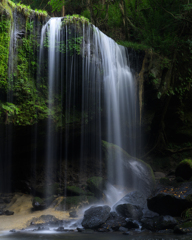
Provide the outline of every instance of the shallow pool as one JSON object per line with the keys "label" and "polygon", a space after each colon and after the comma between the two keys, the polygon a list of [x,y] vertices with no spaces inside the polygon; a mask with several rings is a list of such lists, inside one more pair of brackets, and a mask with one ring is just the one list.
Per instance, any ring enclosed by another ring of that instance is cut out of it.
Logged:
{"label": "shallow pool", "polygon": [[124,235],[121,233],[97,233],[99,232],[91,233],[77,233],[79,232],[73,233],[39,233],[20,232],[16,233],[1,233],[0,235],[0,239],[3,240],[34,240],[38,239],[47,240],[126,240],[177,240],[190,240],[192,239],[192,235],[183,235],[163,234],[153,234],[155,233],[149,234],[142,234],[130,236],[131,235]]}

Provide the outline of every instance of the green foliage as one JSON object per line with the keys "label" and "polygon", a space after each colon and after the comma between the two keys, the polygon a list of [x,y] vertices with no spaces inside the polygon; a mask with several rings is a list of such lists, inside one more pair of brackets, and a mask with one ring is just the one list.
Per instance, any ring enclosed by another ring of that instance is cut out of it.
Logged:
{"label": "green foliage", "polygon": [[56,10],[59,11],[60,11],[65,4],[66,1],[64,0],[51,0],[47,3],[50,5],[51,5],[51,6],[54,12]]}
{"label": "green foliage", "polygon": [[40,17],[44,18],[48,16],[48,13],[44,10],[39,10],[35,9],[35,10],[36,11],[32,10],[31,6],[27,6],[23,4],[19,3],[21,2],[17,3],[13,3],[12,1],[8,0],[9,5],[13,8],[15,8],[16,7],[18,12],[23,13],[26,18],[28,18],[31,14],[35,13],[40,19]]}
{"label": "green foliage", "polygon": [[122,25],[122,16],[121,12],[119,8],[118,2],[113,3],[115,4],[109,6],[108,15],[108,23],[109,27],[113,27],[111,28],[117,27],[121,27]]}
{"label": "green foliage", "polygon": [[11,21],[3,17],[3,18],[0,22],[0,53],[1,51],[0,58],[0,89],[5,90],[7,89],[8,70],[8,66],[9,50],[10,35],[9,34],[11,25]]}
{"label": "green foliage", "polygon": [[173,17],[181,13],[182,7],[181,2],[178,0],[173,1],[171,0],[163,1],[159,0],[155,1],[151,0],[142,1],[139,5],[136,0],[130,0],[127,4],[127,9],[128,17],[135,27],[133,34],[134,38],[153,48],[157,52],[162,53],[166,55],[169,55],[172,49],[176,47],[178,42],[178,35],[177,33],[180,22],[180,17]]}
{"label": "green foliage", "polygon": [[150,48],[150,47],[143,44],[142,44],[135,42],[121,41],[117,41],[118,44],[124,46],[125,47],[132,48],[136,50],[145,50]]}

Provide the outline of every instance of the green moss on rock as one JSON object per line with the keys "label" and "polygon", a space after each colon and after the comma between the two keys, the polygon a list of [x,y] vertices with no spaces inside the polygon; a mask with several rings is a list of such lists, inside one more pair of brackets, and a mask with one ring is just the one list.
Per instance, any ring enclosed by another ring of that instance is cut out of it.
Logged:
{"label": "green moss on rock", "polygon": [[184,179],[185,180],[189,180],[192,176],[192,160],[190,159],[184,159],[184,160],[180,162],[176,169],[175,173],[176,177],[180,177]]}

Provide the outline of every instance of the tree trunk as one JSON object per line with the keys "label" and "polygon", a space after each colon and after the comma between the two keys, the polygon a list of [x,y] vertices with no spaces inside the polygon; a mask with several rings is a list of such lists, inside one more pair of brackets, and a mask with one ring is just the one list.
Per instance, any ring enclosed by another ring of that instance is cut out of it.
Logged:
{"label": "tree trunk", "polygon": [[65,15],[65,6],[63,4],[62,11],[62,17],[66,16]]}

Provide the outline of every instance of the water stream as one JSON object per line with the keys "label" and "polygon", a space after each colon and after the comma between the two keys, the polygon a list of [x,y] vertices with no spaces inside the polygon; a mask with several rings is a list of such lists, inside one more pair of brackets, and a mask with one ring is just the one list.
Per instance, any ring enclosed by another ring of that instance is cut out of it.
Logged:
{"label": "water stream", "polygon": [[[134,76],[129,68],[128,59],[128,53],[125,47],[120,46],[92,25],[79,24],[61,24],[62,18],[51,18],[42,29],[41,37],[40,58],[40,63],[43,56],[48,56],[48,95],[49,117],[47,125],[47,155],[46,160],[47,170],[47,178],[50,177],[49,169],[53,169],[55,159],[59,157],[58,150],[61,156],[65,158],[65,174],[67,175],[67,159],[74,159],[78,154],[80,159],[80,165],[79,182],[84,177],[89,165],[88,158],[94,157],[98,161],[96,174],[102,176],[103,167],[102,166],[102,140],[112,143],[129,151],[132,156],[136,155],[136,140],[137,107],[136,86]],[[114,160],[113,164],[109,162],[106,178],[115,185],[125,186],[124,166],[120,163],[121,155],[121,151],[114,151],[113,156]],[[61,116],[60,123],[65,122],[65,135],[57,137],[53,133],[53,127],[52,114],[55,110],[56,105],[61,108]],[[74,131],[76,122],[81,118],[81,130],[79,143],[73,142],[76,137]],[[55,104],[55,100],[57,93],[60,97]],[[65,178],[65,185],[67,185],[67,176]],[[40,64],[40,70],[44,66]],[[136,184],[133,179],[133,184]],[[78,144],[80,149],[76,145]]]}

